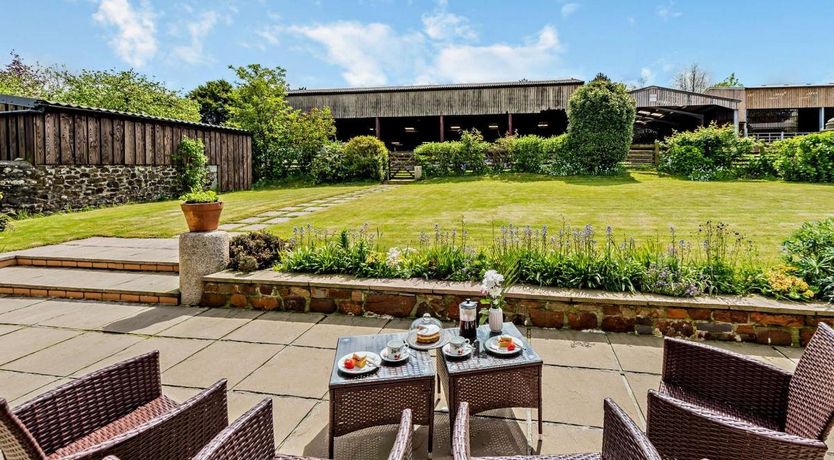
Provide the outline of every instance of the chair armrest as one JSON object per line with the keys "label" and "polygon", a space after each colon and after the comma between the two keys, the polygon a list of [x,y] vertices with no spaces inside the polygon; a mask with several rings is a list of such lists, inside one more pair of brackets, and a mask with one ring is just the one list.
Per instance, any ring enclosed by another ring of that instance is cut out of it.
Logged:
{"label": "chair armrest", "polygon": [[738,408],[753,415],[771,420],[780,426],[784,426],[791,373],[777,367],[754,359],[744,355],[703,344],[679,339],[667,338],[664,343],[663,382],[671,385],[680,387],[721,405]]}
{"label": "chair armrest", "polygon": [[259,403],[236,420],[215,437],[195,456],[193,460],[274,460],[274,438],[272,400],[268,398]]}
{"label": "chair armrest", "polygon": [[109,366],[63,385],[15,408],[15,414],[47,455],[68,444],[124,416],[161,395],[161,384],[158,350]]}
{"label": "chair armrest", "polygon": [[388,458],[388,460],[412,460],[413,442],[413,432],[412,413],[410,409],[405,409],[402,414],[400,425],[394,445]]}
{"label": "chair armrest", "polygon": [[649,390],[648,401],[647,435],[655,447],[664,458],[747,458],[765,460],[791,460],[824,459],[828,447],[820,440],[801,437],[759,426],[741,419],[729,416],[682,401],[653,390]]}
{"label": "chair armrest", "polygon": [[122,458],[159,459],[190,459],[228,425],[226,390],[225,378],[191,398],[172,411],[93,447],[79,452],[62,460],[93,460],[108,455],[112,455]]}
{"label": "chair armrest", "polygon": [[467,402],[461,402],[457,414],[452,435],[452,451],[454,460],[470,460],[471,456],[469,433],[469,410]]}

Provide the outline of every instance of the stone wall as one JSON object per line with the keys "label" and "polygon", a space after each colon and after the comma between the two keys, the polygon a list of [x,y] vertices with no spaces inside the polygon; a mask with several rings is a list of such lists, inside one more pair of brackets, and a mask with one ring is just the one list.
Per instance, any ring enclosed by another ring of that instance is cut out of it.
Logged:
{"label": "stone wall", "polygon": [[122,166],[66,165],[34,166],[24,161],[1,161],[0,166],[0,190],[5,196],[0,202],[0,212],[9,213],[24,211],[31,213],[44,213],[134,202],[153,201],[177,195],[177,174],[173,166]]}
{"label": "stone wall", "polygon": [[[789,346],[805,345],[820,322],[834,324],[834,311],[824,304],[802,304],[776,301],[759,297],[721,297],[677,298],[654,295],[571,290],[516,285],[510,292],[505,315],[507,320],[518,321],[527,313],[534,326],[576,330],[599,329],[606,331],[736,341],[743,341]],[[395,317],[415,317],[427,312],[441,319],[454,320],[458,319],[458,304],[467,298],[480,298],[478,286],[470,283],[434,282],[419,280],[372,280],[335,276],[298,275],[267,271],[249,274],[222,272],[204,277],[204,292],[201,305],[209,307],[226,307],[305,312],[389,315]]]}

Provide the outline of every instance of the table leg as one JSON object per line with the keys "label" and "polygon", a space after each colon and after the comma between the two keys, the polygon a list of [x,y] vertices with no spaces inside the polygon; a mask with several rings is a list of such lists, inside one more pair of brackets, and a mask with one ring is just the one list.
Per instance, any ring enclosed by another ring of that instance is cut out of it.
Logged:
{"label": "table leg", "polygon": [[[429,408],[429,416],[428,439],[428,444],[427,448],[428,452],[428,458],[430,459],[432,458],[433,446],[434,422],[434,403]],[[431,400],[434,402],[434,398],[432,396]]]}
{"label": "table leg", "polygon": [[330,413],[328,429],[328,458],[334,458],[334,445],[335,423],[335,400],[334,395],[332,390],[330,393]]}

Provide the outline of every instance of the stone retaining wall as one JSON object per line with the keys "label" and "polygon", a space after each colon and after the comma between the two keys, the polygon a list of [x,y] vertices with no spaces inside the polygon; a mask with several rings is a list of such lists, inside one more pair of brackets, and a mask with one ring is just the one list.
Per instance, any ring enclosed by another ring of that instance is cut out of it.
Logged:
{"label": "stone retaining wall", "polygon": [[[718,297],[678,298],[652,295],[571,290],[525,286],[515,286],[508,295],[507,320],[518,321],[526,311],[535,326],[551,328],[587,329],[722,340],[746,341],[779,345],[805,345],[820,322],[834,324],[834,307],[823,304],[803,304],[777,301],[759,297]],[[261,271],[250,274],[222,272],[205,277],[201,305],[209,307],[228,307],[286,311],[332,313],[338,312],[353,315],[376,314],[397,317],[414,317],[428,312],[439,318],[454,320],[458,318],[458,304],[467,298],[480,298],[476,283],[433,282],[420,280],[372,280],[338,276],[297,275],[270,271]]]}
{"label": "stone retaining wall", "polygon": [[0,190],[5,196],[0,202],[0,212],[9,213],[24,211],[31,213],[48,213],[60,211],[126,203],[152,201],[175,196],[178,188],[178,174],[173,166],[122,166],[66,165],[34,166],[24,161],[1,161],[0,166]]}

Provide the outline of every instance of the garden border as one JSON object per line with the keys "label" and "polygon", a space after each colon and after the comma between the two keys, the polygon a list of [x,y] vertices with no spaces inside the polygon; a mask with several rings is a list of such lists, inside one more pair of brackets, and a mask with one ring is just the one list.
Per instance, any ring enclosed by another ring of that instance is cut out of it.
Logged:
{"label": "garden border", "polygon": [[[534,326],[552,328],[567,328],[576,330],[599,329],[606,331],[763,343],[772,345],[797,346],[806,344],[821,321],[834,326],[834,305],[779,301],[757,296],[706,296],[683,298],[637,293],[623,293],[517,285],[508,291],[505,312],[509,320],[519,319],[517,312],[527,310]],[[458,304],[467,298],[481,297],[478,284],[473,282],[428,281],[419,279],[362,279],[350,276],[298,274],[263,270],[251,273],[220,272],[204,277],[204,292],[200,305],[208,307],[225,307],[304,312],[339,313],[354,315],[389,315],[395,317],[414,317],[428,312],[442,319],[455,320],[458,314]]]}

